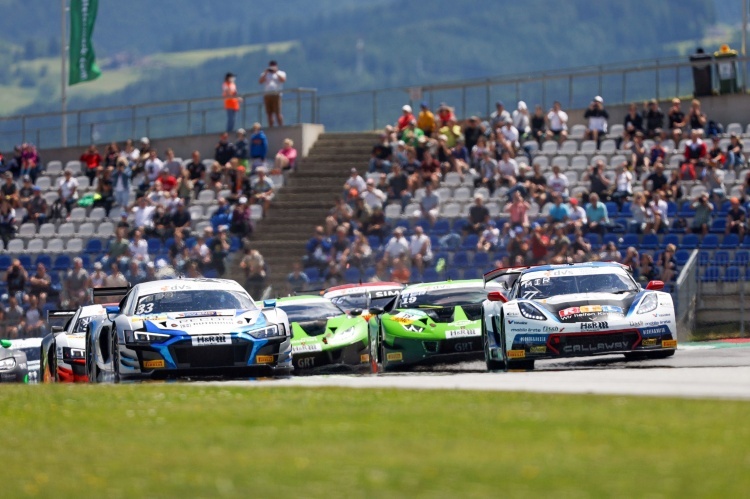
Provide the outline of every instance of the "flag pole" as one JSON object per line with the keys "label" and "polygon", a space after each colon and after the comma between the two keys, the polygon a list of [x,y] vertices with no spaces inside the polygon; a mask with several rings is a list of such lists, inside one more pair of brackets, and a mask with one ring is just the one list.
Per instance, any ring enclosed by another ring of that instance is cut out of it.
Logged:
{"label": "flag pole", "polygon": [[66,4],[67,0],[61,0],[61,108],[62,112],[61,119],[61,143],[62,147],[67,147],[67,116],[66,112],[67,104],[66,61],[67,44],[66,35],[66,14],[67,8]]}

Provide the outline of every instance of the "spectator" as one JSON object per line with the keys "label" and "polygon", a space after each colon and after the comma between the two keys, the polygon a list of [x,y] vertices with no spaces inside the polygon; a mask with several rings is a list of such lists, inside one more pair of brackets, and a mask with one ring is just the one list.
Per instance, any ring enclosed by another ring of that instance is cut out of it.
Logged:
{"label": "spectator", "polygon": [[83,263],[81,258],[77,257],[73,259],[73,268],[69,270],[63,283],[65,308],[76,308],[88,302],[88,289],[89,277],[88,273],[83,267]]}
{"label": "spectator", "polygon": [[730,208],[727,213],[725,234],[729,234],[731,233],[738,234],[740,240],[743,240],[745,232],[746,218],[746,209],[740,205],[740,200],[736,197],[732,197],[730,200]]}
{"label": "spectator", "polygon": [[701,102],[697,99],[693,99],[691,103],[691,107],[687,117],[687,121],[689,125],[691,131],[696,130],[704,131],[707,124],[707,119],[705,114],[701,110]]}
{"label": "spectator", "polygon": [[560,102],[555,101],[551,110],[548,112],[547,117],[548,129],[546,133],[547,138],[555,140],[559,143],[561,143],[568,139],[568,129],[567,124],[568,120],[568,116],[566,112],[562,111]]}
{"label": "spectator", "polygon": [[41,194],[41,188],[35,185],[32,190],[33,194],[31,198],[25,207],[28,212],[23,222],[30,222],[34,223],[38,226],[46,222],[47,218],[48,207],[47,202]]}
{"label": "spectator", "polygon": [[556,224],[560,223],[565,224],[569,220],[570,212],[568,207],[563,202],[563,196],[556,192],[551,195],[552,203],[548,216],[548,224]]}
{"label": "spectator", "polygon": [[458,138],[456,144],[456,146],[450,150],[450,157],[453,170],[463,174],[469,171],[470,167],[469,166],[471,161],[469,151],[465,144],[465,140],[462,138]]}
{"label": "spectator", "polygon": [[232,234],[241,238],[250,236],[254,230],[252,222],[250,209],[247,196],[241,196],[232,212],[229,230]]}
{"label": "spectator", "polygon": [[111,271],[110,275],[105,278],[105,287],[125,287],[128,285],[128,281],[120,269],[120,265],[116,262],[111,262],[110,267]]}
{"label": "spectator", "polygon": [[129,262],[128,271],[126,277],[128,283],[132,286],[144,282],[145,277],[145,273],[141,269],[140,263],[137,260],[133,259]]}
{"label": "spectator", "polygon": [[47,271],[45,265],[41,262],[37,264],[36,273],[29,277],[29,295],[39,297],[46,299],[49,295],[52,289],[51,286],[51,277]]}
{"label": "spectator", "polygon": [[534,162],[532,175],[528,177],[525,182],[525,186],[528,194],[536,203],[540,207],[546,203],[547,199],[547,180],[542,172],[540,164]]}
{"label": "spectator", "polygon": [[9,295],[16,295],[21,300],[23,299],[25,287],[28,280],[28,276],[27,272],[17,258],[12,260],[10,267],[6,271],[5,278]]}
{"label": "spectator", "polygon": [[639,131],[636,131],[632,142],[630,146],[631,158],[630,164],[632,165],[635,171],[636,175],[640,177],[643,171],[648,171],[650,166],[649,159],[646,148],[643,142],[643,133]]}
{"label": "spectator", "polygon": [[527,105],[524,101],[519,101],[517,105],[517,110],[513,111],[512,118],[513,127],[517,129],[521,139],[524,140],[530,136],[531,130],[530,116]]}
{"label": "spectator", "polygon": [[723,150],[721,149],[720,144],[721,138],[717,135],[712,136],[712,148],[708,151],[707,160],[708,164],[721,167],[723,168],[726,161],[726,157]]}
{"label": "spectator", "polygon": [[649,154],[649,164],[654,165],[659,161],[664,162],[666,155],[666,150],[662,144],[662,140],[660,135],[655,135],[653,138],[654,144],[651,148]]}
{"label": "spectator", "polygon": [[695,213],[691,223],[690,229],[692,233],[697,234],[704,235],[708,234],[710,228],[712,215],[715,206],[709,201],[709,197],[707,193],[701,193],[694,201],[691,206],[695,211]]}
{"label": "spectator", "polygon": [[430,237],[424,233],[423,227],[417,225],[414,229],[414,234],[411,236],[409,246],[409,253],[412,263],[417,269],[420,275],[423,275],[424,266],[430,264],[433,259],[433,255]]}
{"label": "spectator", "polygon": [[347,266],[348,267],[358,268],[362,272],[367,268],[371,266],[373,254],[372,249],[365,235],[360,230],[354,230],[354,237],[348,257]]}
{"label": "spectator", "polygon": [[41,307],[39,305],[39,297],[35,295],[29,295],[29,303],[22,320],[22,328],[26,337],[42,337],[46,335],[46,328]]}
{"label": "spectator", "polygon": [[410,279],[411,272],[409,267],[404,259],[400,258],[394,258],[390,277],[391,281],[397,282],[405,285],[409,283]]}
{"label": "spectator", "polygon": [[190,175],[190,179],[193,183],[196,193],[199,193],[205,186],[206,167],[201,160],[201,156],[199,150],[194,150],[191,156],[191,162],[186,165],[186,169]]}
{"label": "spectator", "polygon": [[143,232],[139,229],[135,229],[133,236],[133,240],[130,242],[129,247],[130,254],[132,259],[138,262],[147,262],[149,259],[148,246],[147,241],[143,237]]}
{"label": "spectator", "polygon": [[238,95],[236,84],[236,77],[232,72],[226,73],[224,81],[222,85],[222,96],[224,99],[224,106],[227,116],[226,132],[230,133],[234,130],[236,118],[236,115],[240,108],[240,103],[241,99]]}
{"label": "spectator", "polygon": [[661,191],[666,189],[669,181],[664,173],[664,165],[661,163],[656,163],[654,170],[643,182],[643,188],[646,192]]}
{"label": "spectator", "polygon": [[480,193],[476,193],[474,196],[474,203],[469,210],[468,222],[464,229],[465,234],[481,234],[485,229],[490,219],[490,212],[484,204],[484,196]]}
{"label": "spectator", "polygon": [[488,252],[497,250],[500,246],[500,231],[492,221],[489,221],[485,229],[481,234],[477,243],[477,251],[482,252]]}
{"label": "spectator", "polygon": [[222,133],[215,148],[214,158],[223,168],[235,155],[235,146],[230,142],[228,133]]}
{"label": "spectator", "polygon": [[477,144],[479,137],[483,135],[483,131],[480,122],[479,118],[476,116],[471,116],[467,121],[463,131],[464,142],[466,147],[470,150]]}
{"label": "spectator", "polygon": [[250,138],[250,159],[253,163],[253,170],[256,166],[265,162],[268,151],[268,140],[266,135],[262,128],[260,123],[257,122],[253,124],[252,131]]}
{"label": "spectator", "polygon": [[425,185],[425,191],[424,195],[420,201],[420,209],[414,212],[414,216],[417,218],[425,218],[429,221],[430,226],[434,225],[439,213],[441,200],[439,195],[434,190],[432,182]]}
{"label": "spectator", "polygon": [[371,209],[378,207],[382,208],[383,204],[387,199],[387,195],[383,192],[375,187],[375,183],[373,179],[369,178],[366,182],[366,190],[359,195]]}
{"label": "spectator", "polygon": [[496,180],[499,174],[498,171],[498,164],[496,160],[491,157],[491,153],[489,149],[483,149],[481,153],[482,154],[482,158],[478,166],[480,177],[478,181],[476,181],[477,187],[485,187],[489,190],[490,194],[494,193],[496,186]]}
{"label": "spectator", "polygon": [[154,225],[153,220],[155,209],[154,205],[150,203],[148,199],[144,196],[137,200],[136,205],[132,209],[134,216],[134,224],[136,228],[148,231],[153,228]]}
{"label": "spectator", "polygon": [[523,228],[510,229],[510,239],[507,248],[508,253],[512,263],[512,265],[524,265],[527,255],[530,250],[529,244],[525,236]]}
{"label": "spectator", "polygon": [[331,250],[331,245],[330,240],[326,237],[324,228],[321,226],[317,226],[314,235],[306,244],[306,254],[303,258],[303,262],[305,266],[311,267],[313,266],[321,269],[328,265],[328,256]]}
{"label": "spectator", "polygon": [[648,138],[653,139],[660,137],[661,129],[663,128],[664,118],[664,114],[661,110],[656,99],[651,99],[648,104],[644,104],[643,114],[645,125],[645,133]]}
{"label": "spectator", "polygon": [[391,200],[400,202],[402,209],[411,201],[412,195],[409,189],[409,184],[408,175],[402,171],[401,167],[398,163],[394,163],[391,172],[387,177],[389,186],[388,191],[388,200]]}
{"label": "spectator", "polygon": [[449,148],[455,147],[456,142],[462,135],[462,131],[460,126],[456,123],[455,119],[448,119],[445,123],[439,130],[439,134],[446,136],[446,143]]}
{"label": "spectator", "polygon": [[599,200],[599,196],[595,193],[592,193],[589,197],[589,202],[586,206],[587,228],[587,232],[593,232],[601,235],[605,234],[610,223],[608,216],[608,211],[606,205]]}
{"label": "spectator", "polygon": [[421,129],[426,136],[431,137],[436,130],[437,129],[435,116],[429,108],[428,104],[426,102],[422,102],[420,106],[420,111],[417,118],[417,128]]}
{"label": "spectator", "polygon": [[108,169],[116,167],[117,158],[121,157],[121,152],[117,143],[116,142],[112,142],[107,145],[104,156],[103,161],[103,166]]}
{"label": "spectator", "polygon": [[505,205],[504,210],[508,215],[510,227],[514,227],[529,228],[528,212],[530,208],[529,203],[525,201],[523,197],[519,191],[515,191],[512,196],[511,201]]}
{"label": "spectator", "polygon": [[669,199],[676,201],[680,200],[683,196],[683,189],[681,184],[680,173],[677,169],[672,170],[669,181],[665,196]]}
{"label": "spectator", "polygon": [[599,146],[603,137],[605,136],[607,132],[608,120],[609,116],[603,105],[604,102],[601,96],[595,96],[591,103],[585,112],[584,117],[587,121],[586,137],[591,140],[595,140]]}
{"label": "spectator", "polygon": [[560,167],[557,164],[552,167],[553,174],[547,181],[548,186],[548,190],[552,193],[556,193],[560,195],[565,200],[569,195],[568,187],[569,185],[569,181],[567,177],[561,173]]}
{"label": "spectator", "polygon": [[736,173],[745,165],[745,159],[743,153],[743,144],[736,133],[732,133],[730,136],[730,143],[727,148],[726,162],[724,167],[727,169],[734,169]]}
{"label": "spectator", "polygon": [[372,211],[366,224],[364,227],[366,234],[376,236],[382,241],[387,236],[388,228],[383,210],[379,207],[375,207]]}
{"label": "spectator", "polygon": [[3,198],[0,202],[0,238],[2,240],[4,247],[7,247],[9,241],[14,238],[17,230],[16,221],[16,214],[15,209],[11,206],[10,202]]}
{"label": "spectator", "polygon": [[652,199],[648,206],[651,216],[653,220],[652,225],[650,228],[651,232],[663,232],[667,231],[669,227],[668,208],[667,202],[663,200],[660,192],[655,190],[652,194]]}
{"label": "spectator", "polygon": [[227,232],[225,226],[220,227],[217,235],[211,239],[208,245],[211,252],[211,265],[217,272],[220,277],[223,276],[226,270],[225,263],[225,257],[229,254],[230,244],[227,236]]}
{"label": "spectator", "polygon": [[96,146],[92,143],[88,148],[80,157],[80,161],[85,168],[85,173],[92,185],[98,167],[104,162]]}
{"label": "spectator", "polygon": [[668,244],[665,249],[665,250],[659,257],[657,264],[657,268],[659,268],[661,280],[666,283],[669,283],[673,281],[676,275],[677,265],[674,256],[676,249],[675,244]]}
{"label": "spectator", "polygon": [[330,210],[328,215],[326,218],[326,233],[332,234],[336,227],[343,224],[350,225],[354,210],[340,197],[336,197],[334,201],[334,207]]}
{"label": "spectator", "polygon": [[18,300],[15,294],[9,294],[8,301],[8,306],[5,310],[6,333],[10,339],[17,339],[22,331],[22,323],[24,319],[24,313],[23,308],[19,305]]}
{"label": "spectator", "polygon": [[297,151],[293,146],[294,144],[291,138],[285,138],[283,142],[283,146],[276,154],[274,162],[274,171],[277,173],[281,173],[290,170],[296,169]]}
{"label": "spectator", "polygon": [[343,187],[344,195],[348,202],[353,203],[355,199],[359,198],[362,192],[366,191],[366,182],[358,173],[356,168],[351,168],[350,172],[350,176],[345,183]]}
{"label": "spectator", "polygon": [[164,168],[164,164],[162,160],[158,158],[157,151],[156,149],[150,149],[148,159],[144,163],[144,170],[148,184],[153,184],[157,179],[160,175]]}
{"label": "spectator", "polygon": [[186,265],[185,277],[193,279],[202,278],[203,276],[200,271],[198,263],[192,260],[189,260]]}
{"label": "spectator", "polygon": [[504,124],[506,120],[512,120],[511,114],[505,109],[503,102],[498,100],[495,104],[496,106],[496,110],[490,114],[490,126],[491,130],[495,130],[500,127]]}
{"label": "spectator", "polygon": [[519,173],[519,166],[515,159],[513,159],[511,151],[507,149],[503,149],[501,155],[501,160],[497,162],[498,182],[498,186],[513,188],[516,184]]}
{"label": "spectator", "polygon": [[127,159],[121,156],[116,161],[116,167],[111,178],[114,188],[114,197],[116,202],[120,207],[125,208],[128,206],[130,193],[132,172],[128,164]]}
{"label": "spectator", "polygon": [[546,137],[546,115],[545,117],[542,105],[536,104],[534,113],[530,119],[530,138],[532,138],[539,143],[541,143],[542,139]]}
{"label": "spectator", "polygon": [[5,182],[0,188],[0,194],[2,194],[2,198],[10,203],[11,207],[15,208],[19,206],[19,196],[18,189],[13,179],[13,174],[10,172],[5,172]]}
{"label": "spectator", "polygon": [[609,241],[604,247],[602,251],[599,254],[599,260],[606,262],[620,262],[622,259],[622,255],[618,249],[613,241]]}
{"label": "spectator", "polygon": [[270,178],[266,176],[266,167],[262,166],[257,169],[257,178],[252,186],[252,193],[257,203],[263,207],[263,218],[267,215],[268,210],[270,209],[271,203],[274,198],[275,194],[274,184]]}
{"label": "spectator", "polygon": [[509,117],[498,130],[496,128],[496,136],[497,144],[496,142],[497,154],[502,154],[503,151],[507,151],[510,153],[510,157],[515,157],[516,154],[520,146],[519,139],[519,131],[512,125],[512,121]]}
{"label": "spectator", "polygon": [[483,135],[478,138],[476,145],[471,148],[470,161],[471,166],[475,168],[479,169],[480,162],[482,161],[485,150],[491,154],[492,154],[492,149],[488,145],[486,136]]}
{"label": "spectator", "polygon": [[283,125],[283,116],[281,110],[281,105],[283,84],[286,80],[287,76],[285,72],[278,69],[276,60],[271,60],[268,66],[260,76],[259,83],[264,87],[264,104],[266,111],[269,127],[274,127],[274,116],[279,127]]}
{"label": "spectator", "polygon": [[391,172],[392,160],[392,149],[388,140],[387,134],[381,132],[379,142],[373,146],[369,163],[368,171],[372,173],[377,171],[387,173]]}
{"label": "spectator", "polygon": [[214,161],[211,166],[208,176],[207,184],[209,188],[213,190],[217,193],[221,191],[225,187],[223,181],[224,175],[223,166],[218,161]]}
{"label": "spectator", "polygon": [[545,233],[544,228],[540,223],[535,222],[532,226],[531,236],[529,242],[529,247],[531,259],[531,263],[536,264],[543,264],[546,260],[550,245],[550,239],[547,233]]}
{"label": "spectator", "polygon": [[636,132],[644,133],[643,124],[643,118],[637,110],[637,107],[635,103],[631,103],[628,108],[628,112],[625,116],[623,124],[623,128],[622,143],[625,144],[634,139]]}
{"label": "spectator", "polygon": [[127,139],[126,141],[125,148],[120,152],[120,156],[124,158],[128,161],[128,167],[132,169],[136,166],[140,158],[140,150],[135,147],[132,139]]}
{"label": "spectator", "polygon": [[105,283],[106,273],[102,271],[103,267],[102,262],[95,262],[93,266],[94,272],[89,276],[90,281],[89,286],[92,288],[99,288],[104,287]]}
{"label": "spectator", "polygon": [[419,185],[425,185],[430,182],[434,185],[439,185],[441,174],[441,165],[432,155],[429,151],[424,151],[424,157],[419,169],[418,178]]}
{"label": "spectator", "polygon": [[416,126],[416,119],[412,112],[412,109],[410,105],[403,105],[402,108],[402,115],[398,119],[396,125],[398,135],[400,136],[405,129],[412,123]]}
{"label": "spectator", "polygon": [[181,162],[176,160],[174,152],[172,148],[167,148],[165,153],[166,157],[163,163],[163,169],[166,169],[170,175],[176,178],[180,177],[183,169]]}
{"label": "spectator", "polygon": [[586,214],[586,210],[580,206],[577,198],[571,197],[569,200],[569,223],[573,226],[574,230],[581,229],[588,226],[588,220]]}
{"label": "spectator", "polygon": [[632,246],[627,248],[625,256],[619,262],[629,267],[635,273],[638,269],[639,259],[639,255],[636,248]]}
{"label": "spectator", "polygon": [[618,204],[618,209],[622,207],[624,203],[632,197],[632,189],[633,175],[627,168],[627,163],[624,162],[615,168],[615,189],[610,198]]}
{"label": "spectator", "polygon": [[158,280],[157,276],[154,262],[148,262],[145,267],[145,273],[144,282],[152,282]]}
{"label": "spectator", "polygon": [[445,126],[451,120],[456,121],[456,116],[453,108],[449,106],[445,102],[441,102],[437,110],[438,116],[438,128]]}
{"label": "spectator", "polygon": [[31,177],[28,175],[24,175],[22,178],[22,185],[18,192],[18,207],[26,207],[33,194],[33,185]]}
{"label": "spectator", "polygon": [[302,265],[298,262],[293,263],[293,271],[287,275],[287,293],[290,295],[294,295],[300,293],[304,293],[308,288],[311,280],[303,270]]}
{"label": "spectator", "polygon": [[180,176],[175,190],[177,198],[183,202],[183,203],[188,204],[190,201],[194,191],[194,185],[190,178],[190,172],[186,170],[183,170]]}
{"label": "spectator", "polygon": [[211,251],[207,243],[207,239],[211,239],[212,231],[210,227],[204,227],[204,234],[202,234],[197,236],[195,245],[189,250],[190,259],[198,263],[202,271],[204,271],[211,268]]}
{"label": "spectator", "polygon": [[410,253],[410,246],[408,241],[404,236],[403,228],[397,226],[393,231],[393,235],[384,247],[384,252],[381,264],[388,266],[392,264],[396,258],[408,257]]}
{"label": "spectator", "polygon": [[726,190],[724,184],[724,171],[715,165],[708,164],[704,170],[702,176],[702,181],[711,197],[712,201],[717,205],[721,204],[726,196]]}
{"label": "spectator", "polygon": [[687,123],[685,116],[681,109],[681,103],[679,98],[674,98],[672,101],[672,106],[668,113],[669,128],[671,132],[671,137],[675,144],[678,144],[682,135],[682,129],[686,127]]}

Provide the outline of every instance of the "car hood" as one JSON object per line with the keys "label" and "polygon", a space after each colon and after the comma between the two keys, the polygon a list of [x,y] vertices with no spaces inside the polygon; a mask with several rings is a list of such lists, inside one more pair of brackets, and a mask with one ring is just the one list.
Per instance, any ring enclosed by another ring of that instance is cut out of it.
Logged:
{"label": "car hood", "polygon": [[557,296],[542,300],[538,300],[533,303],[544,308],[559,321],[564,323],[600,321],[612,317],[622,318],[627,315],[633,303],[643,293],[634,292],[623,294],[601,293],[586,293]]}
{"label": "car hood", "polygon": [[[392,334],[403,337],[424,339],[428,338],[435,339],[445,339],[449,336],[454,337],[449,331],[459,330],[468,331],[467,336],[475,335],[481,323],[481,305],[467,305],[463,306],[396,310],[382,317],[383,326]],[[477,308],[480,315],[478,317],[475,310]]]}
{"label": "car hood", "polygon": [[192,334],[225,334],[234,331],[266,326],[267,322],[261,310],[231,310],[184,312],[171,313],[147,316],[136,316],[131,318],[131,322],[134,328],[143,328],[147,331],[153,332],[166,331],[177,331]]}
{"label": "car hood", "polygon": [[359,317],[339,316],[324,320],[293,322],[291,324],[293,335],[291,343],[293,352],[320,351],[337,348],[367,339],[367,323]]}

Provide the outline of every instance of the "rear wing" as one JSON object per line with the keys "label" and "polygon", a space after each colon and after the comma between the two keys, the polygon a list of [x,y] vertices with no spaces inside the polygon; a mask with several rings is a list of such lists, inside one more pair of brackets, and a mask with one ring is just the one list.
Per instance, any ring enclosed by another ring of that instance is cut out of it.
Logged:
{"label": "rear wing", "polygon": [[92,297],[96,298],[99,297],[109,297],[116,296],[123,297],[131,288],[131,286],[123,286],[121,287],[110,287],[92,288]]}
{"label": "rear wing", "polygon": [[484,274],[483,278],[485,287],[492,281],[496,281],[507,289],[510,288],[523,271],[531,267],[528,266],[520,266],[518,267],[504,267],[495,269]]}
{"label": "rear wing", "polygon": [[48,310],[46,314],[46,321],[48,324],[52,321],[60,321],[65,322],[73,316],[74,316],[78,309],[54,309],[52,310]]}

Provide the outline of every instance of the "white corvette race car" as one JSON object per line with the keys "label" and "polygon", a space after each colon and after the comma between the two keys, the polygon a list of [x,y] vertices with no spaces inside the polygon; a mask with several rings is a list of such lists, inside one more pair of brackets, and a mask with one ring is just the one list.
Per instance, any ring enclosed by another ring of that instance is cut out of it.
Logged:
{"label": "white corvette race car", "polygon": [[496,280],[504,284],[505,291],[491,291],[483,305],[482,332],[487,370],[516,369],[532,369],[536,359],[586,356],[619,353],[623,353],[629,358],[661,358],[673,355],[677,346],[675,313],[671,295],[661,291],[664,285],[662,281],[650,281],[645,289],[635,281],[627,267],[616,263],[593,262],[580,264],[496,269],[484,275],[485,283]]}

